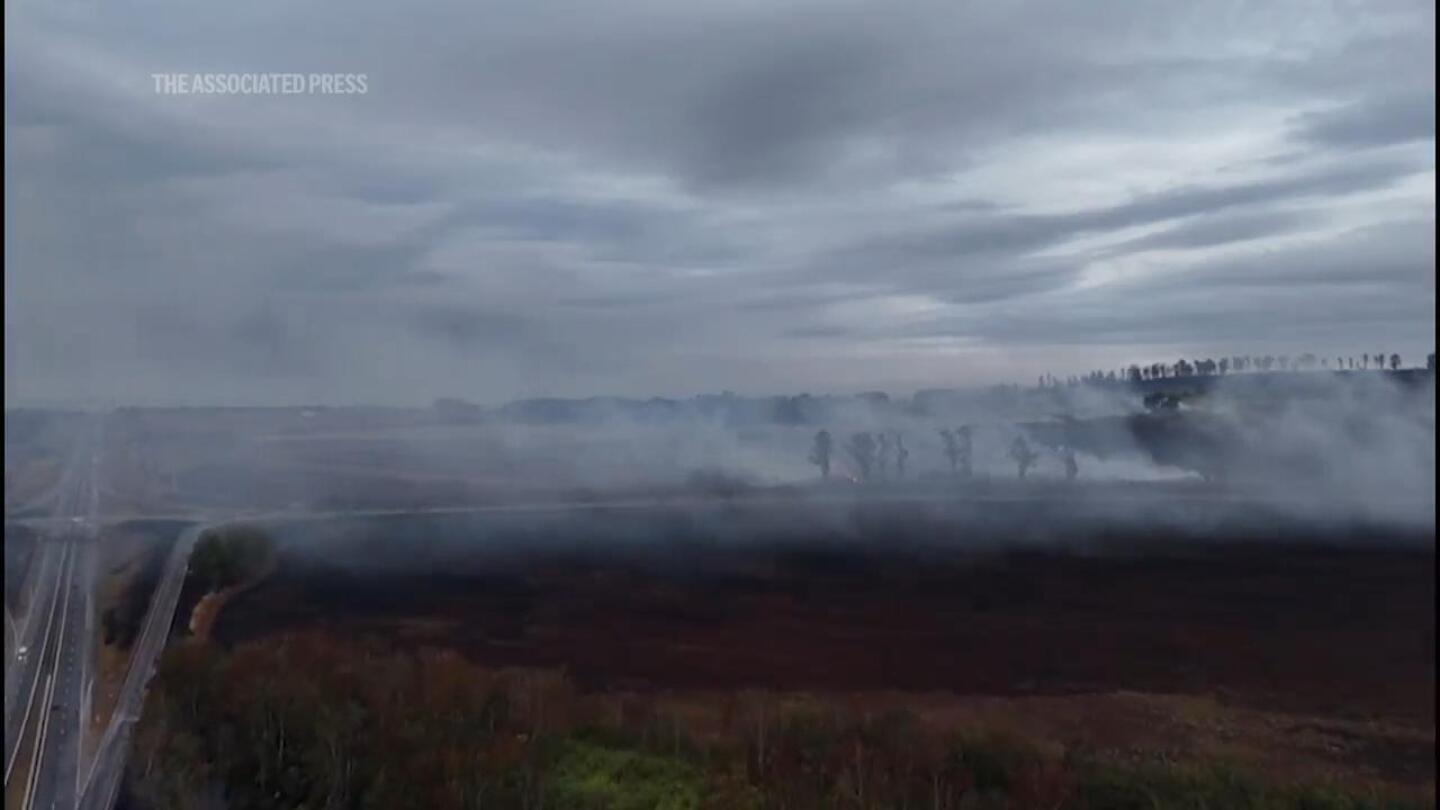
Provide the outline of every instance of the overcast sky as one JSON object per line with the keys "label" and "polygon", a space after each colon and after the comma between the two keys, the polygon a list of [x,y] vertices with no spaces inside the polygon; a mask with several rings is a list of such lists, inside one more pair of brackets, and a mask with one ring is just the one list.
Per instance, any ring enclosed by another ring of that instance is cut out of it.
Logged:
{"label": "overcast sky", "polygon": [[[494,402],[535,395],[849,392],[1033,381],[1037,374],[1236,353],[1400,354],[1419,363],[1435,342],[1435,21],[1433,0],[1406,2],[1075,2],[605,2],[322,0],[7,0],[5,100],[5,383],[7,404],[93,399],[116,402],[425,404],[440,395]],[[368,93],[351,95],[160,95],[152,73],[364,73]]]}

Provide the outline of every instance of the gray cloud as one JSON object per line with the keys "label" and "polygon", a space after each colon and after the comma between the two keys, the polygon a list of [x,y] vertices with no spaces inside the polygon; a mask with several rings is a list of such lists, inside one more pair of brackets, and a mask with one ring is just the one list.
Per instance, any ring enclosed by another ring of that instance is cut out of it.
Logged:
{"label": "gray cloud", "polygon": [[1427,93],[1399,94],[1375,98],[1367,98],[1333,110],[1303,114],[1297,118],[1298,137],[1303,140],[1326,146],[1364,148],[1427,140],[1433,141],[1435,136],[1434,91]]}
{"label": "gray cloud", "polygon": [[[1303,338],[1317,351],[1382,338],[1406,355],[1433,344],[1434,13],[1430,3],[1396,0],[1365,8],[1284,0],[1218,14],[1180,2],[1090,6],[1059,2],[699,3],[672,7],[613,0],[561,13],[524,2],[306,5],[271,0],[221,7],[163,0],[138,8],[79,3],[19,4],[6,12],[6,399],[113,398],[149,401],[424,401],[441,394],[492,400],[521,396],[934,386],[937,368],[977,383],[1032,378],[1031,372],[1217,343],[1276,345]],[[159,71],[314,71],[366,72],[371,92],[358,97],[180,97],[155,95],[149,74]]]}

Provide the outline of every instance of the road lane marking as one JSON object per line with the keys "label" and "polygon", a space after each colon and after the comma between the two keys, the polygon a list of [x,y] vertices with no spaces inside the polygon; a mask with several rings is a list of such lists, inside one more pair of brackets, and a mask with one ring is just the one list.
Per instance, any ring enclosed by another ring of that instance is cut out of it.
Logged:
{"label": "road lane marking", "polygon": [[[45,745],[45,740],[48,734],[51,716],[56,708],[55,701],[56,672],[52,671],[49,683],[49,693],[46,699],[46,705],[50,707],[42,714],[41,718],[35,758],[32,767],[31,775],[35,780],[33,789],[38,790],[39,776],[47,760]],[[63,604],[60,628],[60,636],[57,643],[57,660],[60,650],[64,649],[65,638],[68,625],[70,599],[68,595]],[[72,591],[74,568],[74,554],[71,552],[63,590]],[[35,797],[28,795],[22,804],[22,810],[32,806]],[[62,737],[64,733],[63,722],[60,726]]]}
{"label": "road lane marking", "polygon": [[[5,782],[7,787],[17,760],[25,734],[25,730],[29,725],[36,694],[44,668],[45,658],[48,653],[53,633],[54,616],[61,590],[57,581],[47,618],[41,649],[35,661],[35,675],[27,698],[25,711],[22,715],[19,730],[15,737],[15,746],[6,765]],[[70,547],[62,546],[60,561],[62,576]]]}

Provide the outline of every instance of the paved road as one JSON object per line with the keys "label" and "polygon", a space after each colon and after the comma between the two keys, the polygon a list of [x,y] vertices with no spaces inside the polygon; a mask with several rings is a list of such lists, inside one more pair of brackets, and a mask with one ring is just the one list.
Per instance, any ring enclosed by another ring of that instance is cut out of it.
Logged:
{"label": "paved road", "polygon": [[97,749],[93,764],[83,783],[81,808],[107,810],[114,805],[122,780],[131,730],[140,717],[147,685],[159,656],[165,647],[188,569],[189,556],[198,537],[208,526],[194,526],[183,533],[172,550],[160,582],[153,596],[142,628],[132,649],[131,661],[110,721]]}
{"label": "paved road", "polygon": [[97,490],[99,421],[84,428],[62,477],[62,490],[56,501],[59,515],[71,519],[67,528],[53,532],[42,541],[34,607],[20,631],[26,654],[12,662],[19,673],[7,687],[5,726],[5,783],[8,796],[20,796],[20,809],[76,807],[85,713],[88,709],[93,631],[92,568],[95,551],[94,516],[98,510]]}

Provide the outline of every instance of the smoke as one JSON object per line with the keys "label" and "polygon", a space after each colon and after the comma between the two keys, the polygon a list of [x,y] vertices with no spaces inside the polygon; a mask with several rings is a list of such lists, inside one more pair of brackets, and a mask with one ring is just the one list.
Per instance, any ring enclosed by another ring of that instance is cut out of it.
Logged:
{"label": "smoke", "polygon": [[[531,401],[488,411],[452,401],[428,410],[290,409],[128,411],[112,424],[162,460],[157,478],[175,482],[174,503],[226,509],[311,511],[512,506],[532,502],[606,502],[772,496],[821,504],[811,517],[839,502],[1018,502],[1061,528],[1093,518],[1107,525],[1167,527],[1217,525],[1232,517],[1263,529],[1266,519],[1328,530],[1364,526],[1434,532],[1434,381],[1430,374],[1333,374],[1317,372],[1167,380],[1180,404],[1176,409],[1146,409],[1146,391],[1126,384],[1034,389],[928,392],[894,400],[883,395],[749,399],[726,395],[682,400]],[[866,480],[846,446],[858,434],[900,436],[908,453],[903,479],[894,461]],[[970,427],[972,475],[953,473],[941,431]],[[833,436],[832,474],[826,482],[811,459],[815,435],[823,428]],[[1039,457],[1022,482],[1009,448],[1021,436]],[[1064,454],[1073,452],[1079,471],[1075,481],[1065,480]]]}
{"label": "smoke", "polygon": [[1435,392],[1433,375],[1418,379],[1375,373],[1343,375],[1318,375],[1298,392],[1256,391],[1241,380],[1226,381],[1213,396],[1217,413],[1234,430],[1239,442],[1228,461],[1235,486],[1251,490],[1256,497],[1286,509],[1325,517],[1433,528],[1435,517]]}

